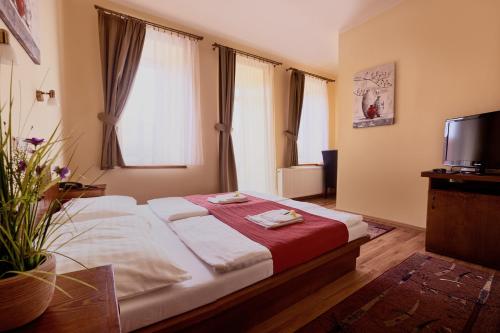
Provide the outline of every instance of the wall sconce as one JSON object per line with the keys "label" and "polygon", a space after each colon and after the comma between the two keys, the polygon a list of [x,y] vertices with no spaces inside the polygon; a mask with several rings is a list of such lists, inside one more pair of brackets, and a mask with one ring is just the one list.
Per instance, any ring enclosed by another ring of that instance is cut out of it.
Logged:
{"label": "wall sconce", "polygon": [[55,90],[50,90],[47,92],[46,92],[38,90],[36,92],[36,100],[39,102],[44,102],[45,98],[44,99],[44,95],[48,95],[49,98],[48,99],[47,104],[50,106],[56,106],[58,105],[57,100],[55,94]]}
{"label": "wall sconce", "polygon": [[0,29],[0,63],[8,65],[17,64],[17,58],[14,50],[9,40],[9,32],[5,29]]}

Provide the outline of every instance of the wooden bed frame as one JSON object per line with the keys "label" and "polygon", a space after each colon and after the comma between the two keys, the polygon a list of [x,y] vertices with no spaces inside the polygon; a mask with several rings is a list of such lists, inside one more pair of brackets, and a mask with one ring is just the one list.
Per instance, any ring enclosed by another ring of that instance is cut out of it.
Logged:
{"label": "wooden bed frame", "polygon": [[369,241],[369,237],[365,236],[301,265],[265,279],[252,285],[221,298],[214,302],[168,319],[159,322],[138,330],[138,332],[232,332],[243,331],[269,318],[324,286],[332,282],[356,268],[356,259],[360,253],[360,246]]}

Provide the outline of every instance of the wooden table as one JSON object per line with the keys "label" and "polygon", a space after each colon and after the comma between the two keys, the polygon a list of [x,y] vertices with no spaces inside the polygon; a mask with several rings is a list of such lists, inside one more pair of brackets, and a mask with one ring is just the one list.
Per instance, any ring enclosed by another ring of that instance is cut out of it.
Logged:
{"label": "wooden table", "polygon": [[50,306],[44,314],[33,322],[18,329],[14,332],[49,332],[53,333],[62,332],[89,332],[93,333],[104,332],[120,332],[119,311],[115,293],[114,278],[113,271],[110,265],[65,274],[94,286],[97,290],[92,289],[79,283],[60,277],[57,278],[57,284],[73,297],[71,299],[56,289]]}
{"label": "wooden table", "polygon": [[106,184],[98,184],[96,185],[87,185],[80,189],[67,189],[69,190],[58,189],[58,193],[57,196],[61,203],[64,203],[74,198],[86,198],[104,196],[106,189]]}

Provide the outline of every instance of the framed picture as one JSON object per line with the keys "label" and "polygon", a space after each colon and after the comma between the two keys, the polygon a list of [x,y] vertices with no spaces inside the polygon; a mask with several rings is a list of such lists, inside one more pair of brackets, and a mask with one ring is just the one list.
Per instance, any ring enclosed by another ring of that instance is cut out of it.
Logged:
{"label": "framed picture", "polygon": [[0,17],[4,22],[11,32],[28,54],[35,64],[41,64],[41,59],[40,50],[38,45],[37,26],[38,13],[36,0],[0,0]]}
{"label": "framed picture", "polygon": [[358,72],[354,76],[354,100],[353,123],[353,128],[361,128],[394,124],[394,96],[395,74],[395,63],[389,63]]}

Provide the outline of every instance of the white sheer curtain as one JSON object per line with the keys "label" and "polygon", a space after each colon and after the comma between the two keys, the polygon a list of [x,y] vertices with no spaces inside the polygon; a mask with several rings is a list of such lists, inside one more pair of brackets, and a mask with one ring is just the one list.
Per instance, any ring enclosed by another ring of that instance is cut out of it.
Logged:
{"label": "white sheer curtain", "polygon": [[274,67],[267,63],[243,56],[237,55],[236,62],[235,92],[233,116],[233,129],[232,136],[234,148],[239,189],[246,190],[253,190],[268,193],[276,193],[276,163],[273,95],[273,75]]}
{"label": "white sheer curtain", "polygon": [[298,149],[298,158],[299,164],[323,164],[322,151],[328,149],[329,133],[328,129],[329,125],[329,111],[327,85],[326,81],[318,79],[314,77],[306,75],[305,77],[304,96],[301,117],[298,139],[297,143]]}
{"label": "white sheer curtain", "polygon": [[118,135],[123,156],[126,165],[194,165],[201,164],[203,158],[201,142],[199,89],[199,58],[198,43],[194,40],[148,27],[141,59],[136,78],[124,111],[118,124]]}

